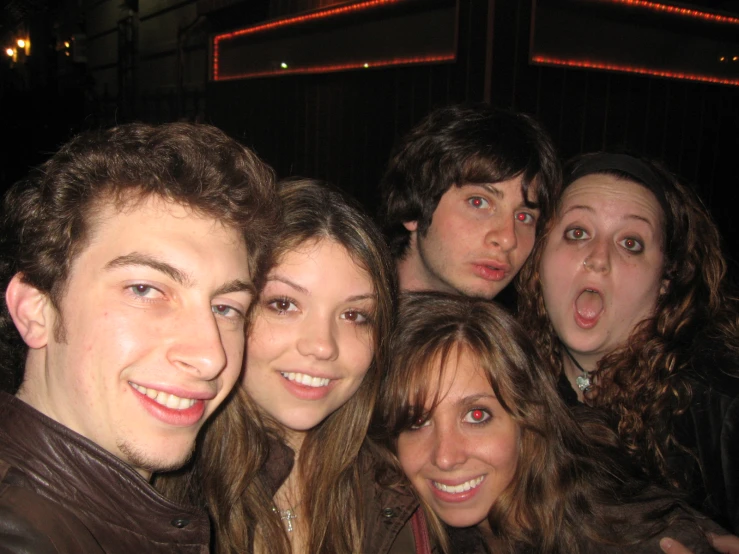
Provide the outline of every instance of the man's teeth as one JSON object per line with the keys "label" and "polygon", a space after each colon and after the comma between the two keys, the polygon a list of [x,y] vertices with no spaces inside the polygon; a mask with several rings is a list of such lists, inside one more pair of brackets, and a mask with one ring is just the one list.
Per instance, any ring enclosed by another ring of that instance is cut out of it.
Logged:
{"label": "man's teeth", "polygon": [[327,378],[313,377],[306,374],[291,372],[281,372],[282,376],[290,381],[293,381],[302,385],[316,388],[328,386],[331,380]]}
{"label": "man's teeth", "polygon": [[453,494],[457,494],[468,491],[477,487],[484,480],[484,476],[481,476],[474,479],[470,480],[458,485],[453,486],[449,486],[435,481],[432,481],[434,487],[444,492]]}
{"label": "man's teeth", "polygon": [[131,386],[136,390],[142,394],[144,394],[159,404],[171,409],[182,410],[192,407],[196,401],[195,399],[182,398],[175,395],[152,389],[141,386],[131,382]]}

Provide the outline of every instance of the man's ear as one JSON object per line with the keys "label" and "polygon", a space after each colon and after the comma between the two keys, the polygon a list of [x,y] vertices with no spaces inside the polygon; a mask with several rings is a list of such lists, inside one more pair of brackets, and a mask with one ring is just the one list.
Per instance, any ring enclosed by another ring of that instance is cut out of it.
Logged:
{"label": "man's ear", "polygon": [[9,312],[15,325],[26,344],[31,348],[37,349],[46,346],[48,339],[50,328],[54,323],[48,319],[46,309],[50,301],[48,296],[29,284],[24,282],[19,272],[12,279],[7,287],[5,297]]}
{"label": "man's ear", "polygon": [[418,223],[417,221],[408,221],[403,223],[404,227],[410,232],[414,232],[417,231]]}

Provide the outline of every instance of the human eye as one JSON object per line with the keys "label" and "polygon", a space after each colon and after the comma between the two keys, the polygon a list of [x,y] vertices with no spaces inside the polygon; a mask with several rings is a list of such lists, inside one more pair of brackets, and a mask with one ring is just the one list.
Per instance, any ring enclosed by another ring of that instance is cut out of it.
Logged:
{"label": "human eye", "polygon": [[490,420],[492,416],[488,410],[483,408],[474,408],[466,412],[463,421],[467,423],[479,424],[484,423]]}
{"label": "human eye", "polygon": [[409,430],[416,431],[421,429],[430,425],[430,415],[424,415],[417,418],[414,423],[410,425]]}
{"label": "human eye", "polygon": [[516,220],[521,223],[528,225],[534,224],[536,222],[536,218],[534,214],[527,212],[518,212],[515,216]]}
{"label": "human eye", "polygon": [[213,313],[220,316],[230,319],[240,319],[244,317],[244,313],[240,310],[232,306],[225,304],[213,304],[212,309]]}
{"label": "human eye", "polygon": [[144,299],[154,299],[163,296],[163,293],[158,289],[151,285],[142,283],[135,283],[137,284],[130,285],[126,288],[136,297]]}
{"label": "human eye", "polygon": [[351,309],[346,311],[341,314],[341,318],[348,321],[358,325],[364,325],[371,322],[371,318],[369,314],[364,311],[356,309]]}
{"label": "human eye", "polygon": [[467,199],[467,203],[472,207],[478,209],[487,209],[490,205],[488,200],[480,196],[472,196]]}
{"label": "human eye", "polygon": [[567,240],[574,241],[584,240],[590,237],[588,234],[583,228],[579,227],[571,227],[566,230],[564,235]]}
{"label": "human eye", "polygon": [[628,251],[634,253],[640,253],[644,250],[644,246],[641,241],[635,238],[631,237],[627,237],[618,243]]}
{"label": "human eye", "polygon": [[289,312],[297,311],[297,307],[294,302],[290,299],[286,297],[280,297],[278,298],[271,299],[266,302],[266,306],[273,311],[279,315],[284,315]]}

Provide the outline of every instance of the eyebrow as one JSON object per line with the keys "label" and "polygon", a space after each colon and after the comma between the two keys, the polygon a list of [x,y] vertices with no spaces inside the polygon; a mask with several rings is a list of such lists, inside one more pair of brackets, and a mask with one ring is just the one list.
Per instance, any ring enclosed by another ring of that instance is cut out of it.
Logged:
{"label": "eyebrow", "polygon": [[[267,282],[276,281],[287,285],[303,294],[310,295],[310,291],[307,289],[287,278],[277,275],[276,276],[268,277]],[[354,302],[368,299],[375,300],[377,299],[377,294],[373,293],[367,293],[348,297],[344,301]]]}
{"label": "eyebrow", "polygon": [[[654,229],[655,227],[653,223],[648,218],[635,214],[628,214],[621,218],[623,220],[634,220],[641,221],[647,224],[650,228]],[[594,214],[595,210],[591,207],[586,205],[573,205],[563,212],[562,215],[563,216],[573,211],[580,209]]]}
{"label": "eyebrow", "polygon": [[[495,186],[498,183],[487,183],[483,184],[479,183],[467,183],[466,186],[478,187],[483,189],[499,199],[503,198],[506,194]],[[531,201],[527,198],[524,198],[522,202],[518,205],[525,206],[531,209],[539,210],[539,205],[538,201]],[[529,193],[532,191],[529,189]]]}
{"label": "eyebrow", "polygon": [[192,279],[187,273],[180,269],[151,255],[134,252],[122,256],[116,257],[105,265],[105,270],[110,270],[123,267],[132,266],[141,266],[148,267],[166,275],[182,286],[190,287],[194,284]]}
{"label": "eyebrow", "polygon": [[[195,284],[194,280],[184,271],[162,260],[150,255],[134,252],[129,254],[117,257],[112,260],[105,265],[105,270],[110,270],[123,267],[134,266],[139,266],[148,267],[164,274],[182,286],[190,288]],[[236,279],[223,284],[215,290],[214,296],[245,291],[255,296],[256,291],[253,283]]]}

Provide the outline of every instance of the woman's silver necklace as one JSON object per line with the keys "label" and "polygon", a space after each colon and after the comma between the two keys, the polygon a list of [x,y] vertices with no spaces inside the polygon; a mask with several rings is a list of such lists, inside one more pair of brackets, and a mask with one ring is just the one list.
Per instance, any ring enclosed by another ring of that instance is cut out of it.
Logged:
{"label": "woman's silver necklace", "polygon": [[587,393],[592,386],[592,382],[590,377],[590,373],[583,368],[574,357],[566,346],[562,345],[567,355],[572,362],[581,373],[581,375],[577,376],[575,381],[577,386],[583,393]]}
{"label": "woman's silver necklace", "polygon": [[298,518],[294,510],[292,507],[285,510],[282,510],[273,505],[272,511],[280,516],[281,520],[285,521],[286,532],[292,532],[294,528],[292,521]]}

